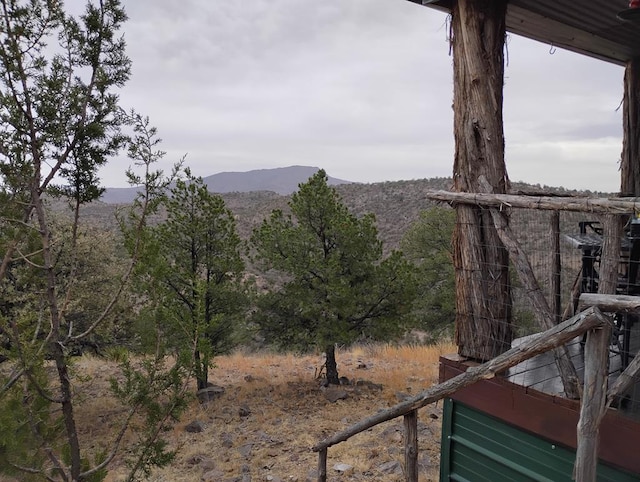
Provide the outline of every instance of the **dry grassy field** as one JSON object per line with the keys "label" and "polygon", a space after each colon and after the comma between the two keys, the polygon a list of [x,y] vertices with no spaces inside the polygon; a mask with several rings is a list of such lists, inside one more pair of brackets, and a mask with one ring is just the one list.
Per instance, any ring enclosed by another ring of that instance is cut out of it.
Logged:
{"label": "dry grassy field", "polygon": [[[342,399],[330,402],[329,393],[314,376],[323,362],[321,355],[289,355],[236,353],[216,359],[216,366],[211,370],[210,381],[224,388],[224,394],[205,405],[194,400],[180,422],[164,435],[179,453],[171,467],[155,470],[148,480],[165,481],[255,482],[260,481],[316,481],[317,454],[309,449],[320,440],[364,418],[430,386],[437,380],[439,354],[455,351],[453,346],[390,346],[372,345],[337,351],[339,374],[348,378],[349,383],[340,387]],[[329,449],[328,467],[329,481],[402,481],[403,447],[402,418],[380,425]],[[84,398],[77,411],[83,445],[96,448],[114,436],[119,418],[124,411],[108,394],[108,379],[115,373],[115,365],[103,359],[85,356],[75,366],[85,381],[80,389]],[[420,410],[419,429],[421,481],[437,480],[441,415],[441,406],[430,406]],[[112,482],[123,480],[127,470],[122,460],[115,460],[107,479]],[[185,429],[193,421],[200,431],[190,432]]]}

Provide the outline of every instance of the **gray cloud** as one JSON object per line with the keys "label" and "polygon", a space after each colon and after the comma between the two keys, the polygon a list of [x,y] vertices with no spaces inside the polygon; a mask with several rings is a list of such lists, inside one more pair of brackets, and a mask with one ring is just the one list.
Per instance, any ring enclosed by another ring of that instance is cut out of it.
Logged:
{"label": "gray cloud", "polygon": [[[208,1],[204,0],[126,0],[125,4],[130,18],[124,30],[133,64],[133,77],[121,94],[123,103],[149,115],[164,141],[167,166],[187,152],[187,162],[198,175],[300,164],[325,167],[332,176],[365,182],[450,175],[453,157],[452,104],[452,73],[445,14],[401,0],[326,0],[318,3],[299,0]],[[550,56],[548,46],[511,36],[509,43],[505,85],[505,131],[508,169],[511,179],[546,184],[612,190],[619,184],[616,164],[620,151],[620,112],[615,112],[622,95],[622,69],[560,50]],[[123,185],[126,160],[120,158],[101,175],[107,185]]]}

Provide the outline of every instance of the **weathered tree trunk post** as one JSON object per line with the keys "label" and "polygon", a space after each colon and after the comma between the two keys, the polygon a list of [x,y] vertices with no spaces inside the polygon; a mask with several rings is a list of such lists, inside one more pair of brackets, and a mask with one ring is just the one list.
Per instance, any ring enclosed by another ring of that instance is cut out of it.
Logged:
{"label": "weathered tree trunk post", "polygon": [[319,451],[318,466],[318,473],[317,482],[327,482],[327,453],[328,449],[326,448]]}
{"label": "weathered tree trunk post", "polygon": [[621,196],[640,196],[640,58],[635,58],[627,63],[624,78],[623,121],[623,148],[621,158]]}
{"label": "weathered tree trunk post", "polygon": [[[484,192],[476,180],[482,175],[488,180],[495,193],[505,193],[509,185],[504,158],[503,114],[504,49],[506,0],[458,0],[454,5],[452,13],[452,34],[454,77],[454,133],[456,145],[453,176],[455,192]],[[456,275],[456,341],[460,355],[481,360],[489,360],[509,349],[511,340],[511,301],[508,269],[509,261],[507,251],[497,235],[489,212],[476,206],[458,205],[457,210],[457,221],[453,239],[453,258]]]}
{"label": "weathered tree trunk post", "polygon": [[418,410],[414,410],[404,415],[404,429],[405,461],[405,482],[418,482],[418,425]]}
{"label": "weathered tree trunk post", "polygon": [[[595,482],[598,457],[598,444],[600,423],[606,411],[609,349],[611,333],[611,325],[606,325],[600,328],[588,332],[584,354],[585,360],[583,396],[581,402],[580,416],[577,428],[577,441],[576,460],[574,470],[574,479],[581,482]],[[620,253],[621,225],[619,216],[613,215],[608,215],[603,217],[603,239],[598,294],[615,294],[617,288]]]}
{"label": "weathered tree trunk post", "polygon": [[550,272],[551,278],[551,290],[552,301],[551,305],[552,311],[555,316],[556,323],[560,323],[562,319],[561,278],[561,263],[560,240],[560,215],[559,211],[552,211],[550,218],[550,232],[552,259]]}
{"label": "weathered tree trunk post", "polygon": [[600,423],[606,411],[607,380],[608,376],[608,359],[610,335],[611,331],[609,325],[598,329],[591,330],[588,334],[585,349],[584,387],[579,420],[577,428],[577,442],[576,459],[574,469],[574,480],[581,482],[595,482],[597,478],[599,431]]}

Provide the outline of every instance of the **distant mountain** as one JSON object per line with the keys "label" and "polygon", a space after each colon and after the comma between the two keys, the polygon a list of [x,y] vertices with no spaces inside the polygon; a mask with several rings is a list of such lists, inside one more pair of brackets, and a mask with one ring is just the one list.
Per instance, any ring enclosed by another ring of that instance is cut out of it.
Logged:
{"label": "distant mountain", "polygon": [[[291,167],[255,170],[244,172],[224,172],[202,178],[210,192],[220,193],[270,191],[282,195],[288,195],[296,191],[299,184],[305,182],[318,171],[319,167],[301,166],[289,166]],[[107,188],[100,200],[105,203],[112,204],[130,203],[134,198],[139,188]],[[335,178],[329,176],[328,181],[329,185],[353,184],[352,182]]]}

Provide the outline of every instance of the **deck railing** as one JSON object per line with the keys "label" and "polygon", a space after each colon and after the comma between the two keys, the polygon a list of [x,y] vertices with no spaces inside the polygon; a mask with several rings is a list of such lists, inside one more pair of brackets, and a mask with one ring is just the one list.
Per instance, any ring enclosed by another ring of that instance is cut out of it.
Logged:
{"label": "deck railing", "polygon": [[[345,441],[358,434],[381,423],[400,417],[404,417],[405,477],[406,482],[418,482],[418,444],[417,433],[418,409],[435,402],[452,394],[458,390],[483,379],[488,379],[534,356],[548,351],[565,344],[576,337],[610,324],[609,319],[595,306],[590,306],[580,313],[565,321],[545,331],[532,336],[528,340],[493,359],[480,365],[468,368],[466,372],[428,389],[388,409],[371,416],[332,436],[316,444],[312,449],[319,454],[318,461],[317,478],[318,482],[327,482],[327,470],[328,448]],[[634,367],[630,365],[626,371],[630,369],[636,370],[640,367],[640,363]],[[590,352],[585,350],[585,359],[590,356]],[[610,390],[608,399],[612,397]],[[590,399],[585,400],[590,404]],[[590,350],[590,344],[586,348]],[[628,374],[633,378],[633,374]]]}

